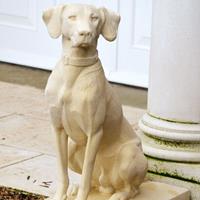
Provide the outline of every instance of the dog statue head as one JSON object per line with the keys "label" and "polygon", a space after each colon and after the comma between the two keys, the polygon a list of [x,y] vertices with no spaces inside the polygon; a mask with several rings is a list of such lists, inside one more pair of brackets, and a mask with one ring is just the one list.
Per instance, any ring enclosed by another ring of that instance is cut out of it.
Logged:
{"label": "dog statue head", "polygon": [[96,46],[98,38],[100,34],[108,41],[112,41],[116,38],[119,24],[120,20],[120,16],[117,14],[105,8],[97,8],[93,6],[89,5],[75,4],[70,4],[66,5],[61,5],[50,8],[43,13],[43,19],[47,27],[49,33],[52,38],[58,38],[61,34],[63,37],[71,42],[72,47],[79,47],[88,48],[91,46]]}

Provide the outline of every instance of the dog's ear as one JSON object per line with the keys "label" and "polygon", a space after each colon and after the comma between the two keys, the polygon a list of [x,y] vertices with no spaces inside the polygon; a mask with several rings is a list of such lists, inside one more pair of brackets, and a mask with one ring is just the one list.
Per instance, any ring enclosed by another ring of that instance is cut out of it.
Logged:
{"label": "dog's ear", "polygon": [[120,20],[120,16],[116,13],[112,11],[105,8],[100,8],[100,12],[102,16],[102,24],[103,22],[101,29],[101,33],[106,40],[111,41],[115,40],[116,36],[117,38],[118,27]]}
{"label": "dog's ear", "polygon": [[47,27],[49,33],[52,38],[58,38],[61,34],[61,17],[63,10],[65,6],[66,5],[59,5],[48,9],[43,12],[43,16],[42,16],[45,23]]}

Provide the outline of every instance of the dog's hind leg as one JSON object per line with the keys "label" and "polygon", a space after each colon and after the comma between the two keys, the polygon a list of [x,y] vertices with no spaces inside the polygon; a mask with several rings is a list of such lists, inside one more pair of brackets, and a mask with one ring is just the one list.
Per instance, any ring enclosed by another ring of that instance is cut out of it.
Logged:
{"label": "dog's hind leg", "polygon": [[104,171],[103,167],[101,167],[101,173],[99,179],[99,184],[100,184],[99,188],[99,192],[108,194],[112,194],[114,191],[114,189],[110,183],[109,179],[108,181],[108,177],[105,173],[105,169]]}
{"label": "dog's hind leg", "polygon": [[112,195],[109,199],[110,200],[129,200],[135,197],[138,192],[138,189],[137,189],[130,185],[132,184],[129,183],[125,183],[124,188],[121,189],[117,192]]}
{"label": "dog's hind leg", "polygon": [[141,152],[141,151],[140,147],[136,146],[134,141],[131,141],[124,144],[123,145],[119,153],[118,161],[117,165],[119,168],[118,170],[120,179],[123,181],[123,188],[118,191],[117,193],[113,194],[109,200],[128,200],[134,198],[137,194],[138,193],[140,184],[143,182],[147,169],[147,161],[145,157]]}
{"label": "dog's hind leg", "polygon": [[115,193],[108,199],[111,200],[129,200],[135,197],[135,195],[139,192],[137,191],[132,191],[134,190],[127,191],[127,188],[122,189],[124,190]]}

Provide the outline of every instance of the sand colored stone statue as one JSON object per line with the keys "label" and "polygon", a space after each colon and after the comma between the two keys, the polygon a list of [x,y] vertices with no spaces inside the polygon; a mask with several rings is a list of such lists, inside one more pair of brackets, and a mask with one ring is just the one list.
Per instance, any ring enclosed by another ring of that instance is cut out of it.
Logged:
{"label": "sand colored stone statue", "polygon": [[[118,99],[111,86],[105,78],[104,72],[96,50],[98,37],[101,35],[108,41],[112,41],[116,38],[120,17],[119,15],[105,8],[98,8],[88,5],[70,4],[68,5],[60,5],[45,11],[43,15],[43,19],[51,37],[56,38],[62,35],[63,53],[55,68],[49,77],[45,92],[50,106],[52,129],[56,136],[58,165],[59,167],[58,185],[54,200],[63,200],[67,199],[86,200],[89,194],[96,193],[92,199],[101,199],[100,195],[109,195],[108,200],[128,200],[134,198],[138,191],[139,186],[144,180],[147,170],[147,161],[142,151],[140,140],[134,132],[131,126],[124,117],[122,111],[122,107]],[[69,187],[68,168],[82,175],[80,186],[73,185]]]}

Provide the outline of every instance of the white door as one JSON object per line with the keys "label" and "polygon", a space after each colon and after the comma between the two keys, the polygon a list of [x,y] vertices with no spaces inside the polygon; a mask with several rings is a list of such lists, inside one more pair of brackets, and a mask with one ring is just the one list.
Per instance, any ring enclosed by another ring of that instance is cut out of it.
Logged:
{"label": "white door", "polygon": [[116,70],[111,73],[109,79],[115,82],[144,87],[148,87],[148,75],[149,59],[150,41],[152,6],[152,0],[133,0],[123,1],[121,0],[119,6],[119,11],[122,17],[122,18],[119,30],[118,39],[117,50],[118,48],[117,55],[117,63]]}
{"label": "white door", "polygon": [[41,18],[43,10],[54,5],[61,3],[85,3],[94,4],[98,6],[104,6],[113,10],[120,12],[122,19],[120,25],[118,39],[117,41],[110,43],[105,41],[101,36],[98,49],[107,77],[110,81],[132,85],[147,87],[147,81],[149,53],[150,30],[151,18],[151,0],[79,0],[0,0],[0,60],[2,61],[19,64],[46,69],[52,69],[54,66],[61,52],[61,46],[60,39],[56,40],[51,39]]}

